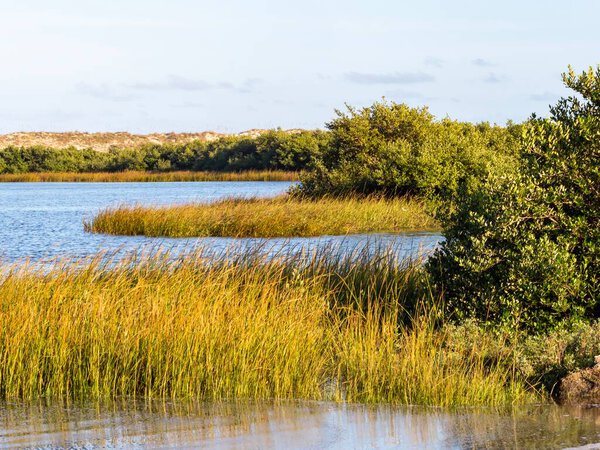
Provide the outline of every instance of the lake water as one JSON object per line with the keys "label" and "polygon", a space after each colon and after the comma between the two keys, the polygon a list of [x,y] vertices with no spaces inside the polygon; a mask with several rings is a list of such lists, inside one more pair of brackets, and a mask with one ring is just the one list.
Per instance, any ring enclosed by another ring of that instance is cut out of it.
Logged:
{"label": "lake water", "polygon": [[0,183],[0,259],[7,262],[30,258],[34,260],[67,256],[89,256],[101,251],[128,250],[145,246],[160,246],[176,250],[187,249],[199,246],[218,251],[233,247],[242,247],[260,244],[272,251],[330,245],[352,248],[376,241],[380,245],[393,245],[404,255],[428,251],[435,247],[442,237],[435,233],[413,233],[402,235],[361,235],[348,237],[328,236],[317,238],[276,239],[266,241],[259,239],[206,238],[202,239],[176,239],[110,236],[86,233],[83,229],[83,220],[92,218],[95,213],[105,207],[125,204],[162,205],[184,203],[196,201],[206,202],[233,196],[273,196],[285,192],[292,183],[286,182],[172,182],[168,183]]}
{"label": "lake water", "polygon": [[121,403],[80,405],[8,404],[0,406],[0,448],[68,448],[72,449],[129,448],[201,448],[260,449],[264,448],[307,449],[397,448],[404,449],[597,449],[600,441],[600,409],[569,409],[546,406],[499,412],[489,409],[462,409],[450,411],[434,408],[375,406],[313,402],[210,404],[143,402],[138,403],[128,400]]}

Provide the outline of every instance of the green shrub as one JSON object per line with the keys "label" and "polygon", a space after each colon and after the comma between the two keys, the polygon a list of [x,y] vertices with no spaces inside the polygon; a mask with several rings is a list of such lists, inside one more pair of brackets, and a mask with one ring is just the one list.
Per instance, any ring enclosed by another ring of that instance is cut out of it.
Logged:
{"label": "green shrub", "polygon": [[532,118],[524,130],[522,158],[519,173],[495,178],[472,193],[462,197],[457,210],[445,219],[445,242],[427,265],[436,283],[444,292],[448,309],[459,317],[473,317],[515,328],[543,330],[560,323],[600,317],[600,66],[595,72],[591,69],[578,76],[571,70],[562,77],[566,85],[581,96],[562,99],[552,109],[549,119]]}
{"label": "green shrub", "polygon": [[445,351],[448,358],[458,360],[465,354],[473,351],[481,361],[485,361],[488,366],[501,366],[513,369],[518,378],[532,386],[544,388],[546,392],[554,394],[561,378],[572,372],[594,365],[594,356],[600,354],[600,320],[589,323],[577,323],[567,327],[561,327],[542,333],[532,334],[514,333],[509,330],[500,330],[496,328],[485,327],[476,321],[467,320],[459,324],[446,324],[442,328],[445,333]]}
{"label": "green shrub", "polygon": [[326,125],[331,132],[331,142],[319,155],[312,165],[312,169],[301,178],[302,183],[298,190],[302,194],[310,196],[383,193],[387,195],[416,195],[451,201],[461,187],[472,189],[491,172],[503,172],[514,167],[514,156],[517,146],[515,131],[518,127],[511,125],[506,128],[484,124],[477,125],[449,120],[435,121],[433,115],[425,108],[412,108],[403,104],[377,102],[368,108],[356,109],[348,106],[348,112],[337,111],[338,117]]}

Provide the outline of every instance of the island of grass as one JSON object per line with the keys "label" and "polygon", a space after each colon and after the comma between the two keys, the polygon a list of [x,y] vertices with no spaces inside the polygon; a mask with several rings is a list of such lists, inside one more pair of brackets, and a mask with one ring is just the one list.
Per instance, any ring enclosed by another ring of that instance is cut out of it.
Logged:
{"label": "island of grass", "polygon": [[119,206],[105,209],[84,224],[86,231],[117,235],[140,235],[156,237],[253,237],[260,238],[283,237],[307,237],[325,235],[340,235],[370,233],[394,233],[416,231],[436,231],[439,225],[426,211],[425,203],[421,200],[405,198],[323,198],[312,200],[286,195],[280,197],[264,199],[252,198],[230,198],[211,203],[202,203],[157,207],[135,206]]}

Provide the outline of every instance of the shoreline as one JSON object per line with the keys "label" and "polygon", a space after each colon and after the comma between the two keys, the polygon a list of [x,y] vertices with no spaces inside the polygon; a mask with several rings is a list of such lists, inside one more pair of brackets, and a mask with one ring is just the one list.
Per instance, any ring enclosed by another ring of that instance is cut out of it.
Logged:
{"label": "shoreline", "polygon": [[196,182],[227,181],[231,182],[242,181],[298,181],[301,173],[288,171],[253,171],[231,172],[187,171],[154,172],[149,171],[125,171],[121,172],[31,172],[19,174],[0,174],[0,183],[52,182],[132,182]]}

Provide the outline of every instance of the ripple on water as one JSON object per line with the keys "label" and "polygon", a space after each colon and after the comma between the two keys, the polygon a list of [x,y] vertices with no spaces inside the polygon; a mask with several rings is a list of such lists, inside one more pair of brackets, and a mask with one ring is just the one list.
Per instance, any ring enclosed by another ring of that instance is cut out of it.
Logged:
{"label": "ripple on water", "polygon": [[600,442],[600,409],[566,409],[547,405],[500,412],[488,409],[470,409],[448,410],[433,408],[352,405],[321,402],[247,403],[191,403],[135,401],[129,400],[108,404],[68,405],[60,404],[0,404],[0,445],[4,448],[134,448],[138,447],[165,448],[179,447],[190,448],[403,448],[413,449],[436,448],[596,448],[592,444]]}

